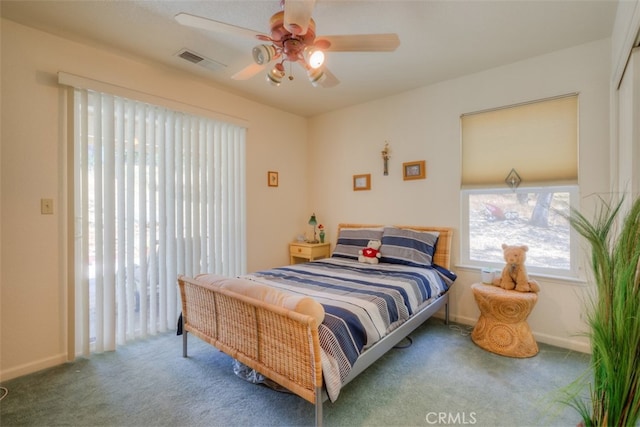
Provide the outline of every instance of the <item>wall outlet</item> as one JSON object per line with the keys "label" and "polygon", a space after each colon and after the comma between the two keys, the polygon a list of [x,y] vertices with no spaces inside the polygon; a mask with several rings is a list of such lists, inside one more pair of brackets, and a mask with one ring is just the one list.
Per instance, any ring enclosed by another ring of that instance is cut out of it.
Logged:
{"label": "wall outlet", "polygon": [[45,198],[41,199],[41,214],[53,214],[53,199],[43,199]]}

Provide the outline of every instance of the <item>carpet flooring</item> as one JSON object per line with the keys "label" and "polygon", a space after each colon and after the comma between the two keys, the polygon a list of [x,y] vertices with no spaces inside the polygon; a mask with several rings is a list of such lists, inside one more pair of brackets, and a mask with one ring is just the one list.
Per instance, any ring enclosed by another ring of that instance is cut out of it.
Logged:
{"label": "carpet flooring", "polygon": [[[182,338],[172,334],[165,334],[120,347],[117,351],[100,354],[5,382],[8,393],[0,402],[0,425],[5,426],[305,426],[314,424],[314,406],[298,397],[245,381],[234,374],[231,358],[191,335],[189,341],[189,358],[182,358]],[[503,426],[576,426],[581,419],[574,410],[556,403],[557,391],[585,372],[589,359],[588,355],[542,344],[538,355],[527,359],[508,358],[490,353],[476,346],[470,339],[468,326],[444,325],[441,319],[430,319],[410,335],[413,341],[409,347],[393,349],[345,387],[335,402],[325,402],[323,422],[327,426],[415,426],[448,425]]]}

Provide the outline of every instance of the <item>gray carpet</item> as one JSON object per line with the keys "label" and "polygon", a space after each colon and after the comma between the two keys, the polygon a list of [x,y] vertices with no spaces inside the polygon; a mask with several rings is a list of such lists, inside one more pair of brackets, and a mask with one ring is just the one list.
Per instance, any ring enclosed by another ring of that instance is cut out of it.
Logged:
{"label": "gray carpet", "polygon": [[[233,373],[231,359],[193,336],[189,341],[189,358],[181,358],[181,337],[166,334],[119,348],[116,352],[102,354],[5,382],[8,394],[0,403],[0,425],[61,426],[290,426],[314,424],[314,406],[295,396],[242,380]],[[392,350],[343,389],[337,401],[324,403],[324,424],[328,426],[414,426],[447,425],[504,426],[575,426],[580,420],[577,412],[554,402],[556,391],[583,373],[587,367],[588,355],[541,344],[539,355],[528,359],[507,358],[487,352],[473,344],[465,326],[446,325],[439,319],[430,319],[412,334],[413,344],[407,348]]]}

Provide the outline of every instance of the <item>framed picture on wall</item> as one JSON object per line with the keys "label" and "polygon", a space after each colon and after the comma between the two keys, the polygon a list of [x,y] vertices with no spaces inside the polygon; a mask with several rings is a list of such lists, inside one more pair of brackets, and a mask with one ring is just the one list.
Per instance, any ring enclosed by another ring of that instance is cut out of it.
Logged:
{"label": "framed picture on wall", "polygon": [[353,190],[355,191],[370,190],[371,186],[371,174],[361,174],[359,175],[353,175]]}
{"label": "framed picture on wall", "polygon": [[403,179],[405,180],[426,179],[426,163],[425,159],[420,161],[409,162],[403,163]]}
{"label": "framed picture on wall", "polygon": [[278,172],[272,171],[268,171],[268,186],[271,187],[278,187]]}

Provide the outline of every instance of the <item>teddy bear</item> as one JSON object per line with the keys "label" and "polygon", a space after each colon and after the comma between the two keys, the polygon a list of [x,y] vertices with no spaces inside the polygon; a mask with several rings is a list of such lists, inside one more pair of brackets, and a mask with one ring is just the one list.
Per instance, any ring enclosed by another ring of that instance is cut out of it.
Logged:
{"label": "teddy bear", "polygon": [[507,290],[514,290],[522,292],[540,292],[539,284],[534,280],[530,280],[524,264],[526,260],[526,253],[529,248],[525,245],[516,246],[512,245],[502,244],[504,259],[507,263],[503,269],[501,276],[493,279],[493,284]]}
{"label": "teddy bear", "polygon": [[367,245],[364,249],[359,250],[359,254],[358,261],[364,263],[374,264],[378,264],[381,253],[379,250],[381,246],[381,240],[370,240]]}

